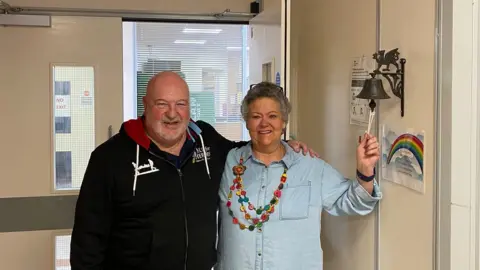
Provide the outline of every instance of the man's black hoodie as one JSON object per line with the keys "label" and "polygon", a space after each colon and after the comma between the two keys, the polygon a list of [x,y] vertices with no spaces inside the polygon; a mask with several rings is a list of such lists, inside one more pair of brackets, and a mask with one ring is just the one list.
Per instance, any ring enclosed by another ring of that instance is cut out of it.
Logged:
{"label": "man's black hoodie", "polygon": [[92,152],[78,197],[71,241],[71,270],[210,270],[216,260],[216,216],[219,184],[224,168],[225,160],[229,150],[245,143],[234,143],[224,138],[210,125],[201,121],[196,122],[191,121],[188,130],[188,137],[178,163],[168,154],[159,150],[145,134],[142,118],[123,123],[119,133],[98,147]]}

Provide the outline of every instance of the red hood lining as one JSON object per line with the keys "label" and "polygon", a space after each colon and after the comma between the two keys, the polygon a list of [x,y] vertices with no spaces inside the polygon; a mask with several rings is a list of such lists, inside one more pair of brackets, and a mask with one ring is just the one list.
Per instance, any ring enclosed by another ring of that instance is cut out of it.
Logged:
{"label": "red hood lining", "polygon": [[[144,118],[140,117],[138,118],[129,120],[123,123],[126,134],[131,138],[139,145],[148,150],[150,147],[150,139],[146,134],[144,127],[143,119]],[[191,133],[193,137],[198,137],[198,133],[197,135],[192,129],[190,129],[190,133],[188,131],[187,134],[187,139],[192,139],[189,134]],[[189,121],[193,122],[195,121],[191,120]]]}

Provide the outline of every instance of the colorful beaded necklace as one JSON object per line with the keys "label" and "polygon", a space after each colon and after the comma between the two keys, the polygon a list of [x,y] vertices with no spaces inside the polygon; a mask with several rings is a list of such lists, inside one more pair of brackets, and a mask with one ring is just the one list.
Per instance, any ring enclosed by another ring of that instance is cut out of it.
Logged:
{"label": "colorful beaded necklace", "polygon": [[[243,163],[243,157],[241,157],[238,165],[233,167],[233,173],[236,177],[233,181],[233,183],[230,188],[226,205],[228,208],[229,213],[233,220],[233,224],[239,225],[240,229],[244,230],[248,228],[249,232],[256,229],[261,231],[263,224],[269,220],[270,214],[274,213],[275,207],[278,203],[280,199],[282,190],[287,179],[287,171],[286,167],[280,179],[280,183],[277,188],[273,193],[273,196],[268,205],[263,207],[257,208],[252,204],[247,196],[246,192],[243,188],[243,180],[241,176],[245,173],[246,167]],[[234,190],[236,190],[236,194],[239,198],[238,201],[240,204],[240,210],[244,215],[245,219],[251,224],[248,226],[239,221],[239,219],[235,217],[231,208],[232,203],[231,202]],[[253,219],[247,211],[248,210],[254,211],[258,216]],[[245,206],[244,203],[248,203],[247,209]]]}

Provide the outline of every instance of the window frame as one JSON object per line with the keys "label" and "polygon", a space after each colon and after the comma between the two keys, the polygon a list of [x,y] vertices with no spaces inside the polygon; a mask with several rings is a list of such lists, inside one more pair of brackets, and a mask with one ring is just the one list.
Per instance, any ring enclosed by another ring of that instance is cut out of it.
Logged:
{"label": "window frame", "polygon": [[[55,87],[55,68],[62,67],[87,67],[93,69],[93,78],[94,100],[92,105],[94,110],[94,114],[93,121],[95,141],[92,151],[99,145],[98,134],[98,124],[97,115],[99,110],[96,92],[99,84],[98,73],[98,65],[88,62],[51,62],[49,66],[49,110],[50,114],[49,118],[50,128],[50,175],[49,179],[50,187],[50,195],[78,195],[80,191],[80,185],[78,188],[62,189],[56,189],[56,164],[55,160],[56,150],[56,146],[55,142],[56,138],[55,127],[55,109],[54,105]],[[59,133],[63,135],[68,135],[70,134]],[[73,163],[72,165],[72,172],[73,170]],[[73,174],[72,176],[72,183],[73,181]],[[73,152],[72,154],[72,160],[73,158]]]}
{"label": "window frame", "polygon": [[[56,230],[51,232],[51,243],[52,247],[51,250],[53,251],[52,254],[52,264],[51,262],[52,268],[53,270],[57,270],[56,265],[57,257],[56,259],[57,247],[56,243],[57,237],[66,236],[71,236],[72,234],[73,229],[63,229],[61,230]],[[70,260],[70,255],[69,258]]]}

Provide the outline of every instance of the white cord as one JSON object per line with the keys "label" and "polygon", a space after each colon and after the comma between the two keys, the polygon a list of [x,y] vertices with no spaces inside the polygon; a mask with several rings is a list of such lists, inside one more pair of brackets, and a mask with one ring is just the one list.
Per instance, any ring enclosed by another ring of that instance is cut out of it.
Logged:
{"label": "white cord", "polygon": [[139,172],[138,173],[139,156],[139,146],[137,143],[136,152],[136,163],[134,179],[133,188],[133,196],[135,196],[136,187],[138,174]]}
{"label": "white cord", "polygon": [[209,176],[209,179],[211,179],[208,163],[207,153],[206,152],[204,143],[203,138],[201,135],[202,134],[198,134],[200,138],[203,152],[204,156],[205,163],[208,176]]}
{"label": "white cord", "polygon": [[370,110],[369,117],[368,125],[366,133],[369,134],[370,134],[371,127],[373,122],[373,120],[375,116],[375,108],[372,112],[372,110]]}

